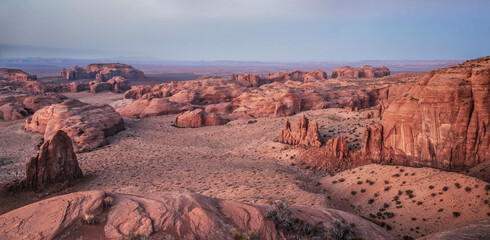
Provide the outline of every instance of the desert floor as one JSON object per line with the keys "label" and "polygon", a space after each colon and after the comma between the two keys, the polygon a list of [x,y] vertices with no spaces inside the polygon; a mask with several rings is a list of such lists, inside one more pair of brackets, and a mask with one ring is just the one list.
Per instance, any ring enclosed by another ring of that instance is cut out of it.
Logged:
{"label": "desert floor", "polygon": [[[379,119],[365,119],[366,112],[346,112],[341,109],[326,109],[305,112],[286,118],[260,118],[253,121],[246,119],[232,121],[225,125],[199,128],[177,128],[173,126],[174,115],[137,119],[125,119],[126,130],[108,138],[109,144],[90,152],[76,154],[85,177],[64,192],[82,191],[98,189],[107,191],[129,193],[147,193],[167,191],[192,192],[219,198],[231,199],[251,203],[265,204],[275,200],[285,200],[291,204],[309,206],[315,208],[334,208],[352,212],[364,217],[381,214],[376,221],[388,223],[395,235],[417,237],[459,226],[476,219],[485,218],[490,210],[488,203],[489,193],[485,190],[486,182],[456,173],[450,173],[428,168],[416,168],[374,165],[369,165],[331,175],[321,172],[301,168],[293,163],[300,149],[276,141],[285,119],[291,119],[293,127],[296,119],[303,114],[313,120],[317,120],[323,140],[344,135],[352,149],[359,149],[363,136],[363,127],[379,121]],[[23,130],[25,120],[10,122],[0,122],[0,184],[23,178],[26,159],[35,155],[42,135]],[[40,199],[38,195],[25,192],[0,198],[0,214]],[[66,95],[90,103],[106,103],[116,106],[123,105],[122,94],[105,93],[101,94],[78,93]],[[453,212],[460,212],[460,217],[454,217]],[[459,183],[462,188],[456,188],[455,183]],[[412,190],[413,194],[407,194],[406,190]],[[374,182],[370,185],[366,180]],[[447,185],[447,191],[442,190]]]}

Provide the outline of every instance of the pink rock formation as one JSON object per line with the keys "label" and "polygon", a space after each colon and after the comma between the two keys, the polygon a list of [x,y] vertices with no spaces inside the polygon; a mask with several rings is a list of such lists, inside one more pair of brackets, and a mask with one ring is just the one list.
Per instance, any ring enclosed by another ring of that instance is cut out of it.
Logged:
{"label": "pink rock formation", "polygon": [[150,86],[132,86],[130,90],[127,90],[124,94],[124,98],[127,99],[132,99],[136,100],[142,98],[143,96],[144,95],[150,92],[151,88]]}
{"label": "pink rock formation", "polygon": [[0,119],[6,120],[8,121],[20,119],[27,117],[29,113],[22,104],[18,103],[8,103],[1,106],[0,107]]}
{"label": "pink rock formation", "polygon": [[67,80],[90,79],[95,79],[104,82],[116,76],[121,76],[127,79],[141,79],[146,77],[143,72],[130,66],[131,65],[116,63],[101,63],[99,64],[90,64],[83,68],[75,66],[67,70],[65,69],[61,72],[61,76]]}
{"label": "pink rock formation", "polygon": [[103,92],[112,91],[112,86],[111,84],[107,82],[96,81],[92,81],[89,83],[90,89],[90,93],[98,93]]}
{"label": "pink rock formation", "polygon": [[107,83],[111,84],[112,91],[116,93],[121,93],[126,92],[126,91],[131,89],[131,85],[129,80],[125,78],[120,76],[116,76],[107,81]]}
{"label": "pink rock formation", "polygon": [[30,96],[26,95],[19,95],[21,94],[9,97],[4,97],[0,98],[0,119],[7,120],[15,120],[24,118],[35,112],[45,106],[61,102],[61,96],[55,94]]}
{"label": "pink rock formation", "polygon": [[354,68],[347,66],[336,68],[332,71],[332,78],[344,77],[355,78],[364,78],[362,77],[370,78],[387,76],[391,75],[389,69],[383,66],[378,68],[375,68],[371,66],[367,65],[364,66],[360,68]]}
{"label": "pink rock formation", "polygon": [[260,77],[261,76],[250,74],[244,74],[242,75],[237,75],[239,76],[233,75],[232,76],[232,81],[235,81],[242,86],[247,87],[257,87],[261,85],[262,83]]}
{"label": "pink rock formation", "polygon": [[117,109],[117,111],[121,116],[131,118],[143,118],[148,117],[157,116],[180,113],[185,111],[194,109],[191,104],[179,103],[171,102],[170,100],[161,98],[154,98],[150,99],[141,99],[137,100],[130,104],[123,107]]}
{"label": "pink rock formation", "polygon": [[79,152],[88,151],[100,146],[107,144],[105,137],[113,135],[124,129],[124,122],[120,115],[109,105],[92,105],[81,102],[78,100],[72,99],[62,103],[45,107],[36,112],[33,116],[29,117],[26,121],[25,129],[42,133],[44,133],[44,139],[49,139],[56,134],[57,130],[64,130],[73,141],[75,152]]}
{"label": "pink rock formation", "polygon": [[44,144],[40,147],[39,153],[28,161],[26,168],[26,175],[25,184],[31,189],[38,191],[43,191],[48,185],[58,183],[65,184],[83,176],[82,172],[78,164],[77,158],[73,150],[72,142],[68,135],[63,130],[58,130],[51,139],[45,140]]}
{"label": "pink rock formation", "polygon": [[222,118],[215,114],[211,113],[206,113],[201,109],[196,109],[192,111],[188,111],[180,114],[175,117],[175,124],[177,127],[188,128],[193,128],[207,126],[217,125],[221,125],[225,123],[225,122]]}
{"label": "pink rock formation", "polygon": [[295,130],[292,132],[290,124],[286,118],[285,123],[285,127],[281,131],[278,141],[284,143],[294,145],[314,146],[319,147],[321,146],[321,143],[318,131],[318,123],[315,121],[309,123],[309,120],[304,116],[296,121]]}
{"label": "pink rock formation", "polygon": [[327,157],[331,157],[339,159],[343,159],[348,157],[349,155],[349,148],[345,139],[344,136],[339,137],[341,138],[337,138],[329,139],[326,144],[325,149]]}
{"label": "pink rock formation", "polygon": [[[266,217],[272,206],[246,204],[235,201],[211,198],[195,194],[163,193],[139,195],[133,195],[117,193],[108,193],[101,191],[73,193],[52,198],[31,204],[4,214],[0,216],[0,239],[51,239],[61,236],[67,239],[120,239],[129,236],[139,236],[143,238],[164,239],[232,239],[231,228],[243,233],[251,231],[255,233],[258,239],[270,240],[279,239],[285,239],[284,234],[275,225],[274,221]],[[380,227],[368,221],[349,213],[332,209],[315,209],[290,206],[291,217],[300,219],[312,225],[319,224],[326,229],[337,230],[339,222],[354,226],[346,237],[362,236],[367,239],[378,239],[383,240],[396,238]],[[94,225],[87,226],[80,222],[85,213],[94,214],[96,221]],[[108,195],[114,198],[113,205],[109,207],[103,207],[103,199]]]}
{"label": "pink rock formation", "polygon": [[37,80],[37,76],[35,75],[30,75],[23,71],[19,69],[14,69],[0,68],[0,80],[17,81],[22,82],[33,81]]}
{"label": "pink rock formation", "polygon": [[297,81],[302,82],[304,83],[316,81],[325,81],[328,77],[326,72],[318,70],[317,70],[307,72],[301,71],[283,72],[273,73],[269,73],[267,77],[267,82],[276,82]]}
{"label": "pink rock formation", "polygon": [[71,83],[70,84],[70,91],[73,92],[80,92],[90,90],[90,86],[89,83],[85,82],[73,82]]}
{"label": "pink rock formation", "polygon": [[[464,169],[474,166],[490,159],[490,134],[487,129],[490,123],[490,56],[469,61],[459,65],[442,69],[428,73],[405,94],[394,100],[384,112],[382,118],[382,127],[376,126],[377,132],[371,137],[376,143],[363,147],[366,154],[373,158],[378,158],[378,152],[382,161],[408,165],[427,166],[453,170]],[[374,141],[364,141],[370,143]]]}

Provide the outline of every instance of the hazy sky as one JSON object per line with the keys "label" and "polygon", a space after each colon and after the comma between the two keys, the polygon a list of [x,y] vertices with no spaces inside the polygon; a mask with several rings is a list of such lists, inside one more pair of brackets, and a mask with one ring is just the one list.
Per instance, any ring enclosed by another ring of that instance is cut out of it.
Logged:
{"label": "hazy sky", "polygon": [[175,60],[233,60],[288,61],[361,60],[370,59],[466,59],[490,55],[490,1],[486,0],[0,0],[0,57],[84,57],[146,56]]}

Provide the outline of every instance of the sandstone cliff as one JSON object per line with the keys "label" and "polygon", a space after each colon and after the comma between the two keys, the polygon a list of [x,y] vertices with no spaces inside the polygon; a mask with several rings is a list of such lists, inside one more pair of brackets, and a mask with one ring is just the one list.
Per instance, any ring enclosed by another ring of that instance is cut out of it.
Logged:
{"label": "sandstone cliff", "polygon": [[336,68],[332,71],[332,78],[344,77],[353,78],[370,78],[387,76],[391,75],[389,69],[383,66],[378,68],[373,67],[368,65],[366,65],[359,68],[354,68],[347,66]]}
{"label": "sandstone cliff", "polygon": [[141,79],[145,77],[143,72],[130,66],[131,65],[116,63],[101,63],[97,64],[91,64],[84,67],[75,66],[69,69],[63,69],[60,76],[68,80],[89,79],[95,79],[101,81],[106,81],[116,76],[120,76],[129,79]]}

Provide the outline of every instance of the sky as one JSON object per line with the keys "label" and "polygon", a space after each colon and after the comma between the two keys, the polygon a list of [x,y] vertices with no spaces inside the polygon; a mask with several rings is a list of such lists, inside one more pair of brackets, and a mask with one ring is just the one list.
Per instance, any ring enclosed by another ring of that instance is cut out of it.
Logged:
{"label": "sky", "polygon": [[490,55],[490,1],[486,0],[0,0],[0,58],[40,57],[71,58],[134,57],[152,57],[170,60],[190,60],[283,61],[325,61],[435,59],[467,59]]}

